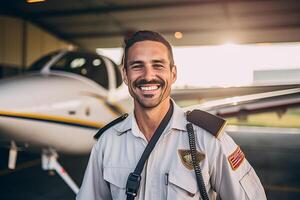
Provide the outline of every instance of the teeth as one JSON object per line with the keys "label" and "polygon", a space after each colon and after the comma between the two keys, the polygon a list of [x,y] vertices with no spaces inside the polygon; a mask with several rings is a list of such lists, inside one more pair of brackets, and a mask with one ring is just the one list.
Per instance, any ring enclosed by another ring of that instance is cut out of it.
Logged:
{"label": "teeth", "polygon": [[146,91],[154,90],[158,89],[158,86],[151,86],[145,87],[147,86],[143,86],[139,88],[141,88],[141,90]]}

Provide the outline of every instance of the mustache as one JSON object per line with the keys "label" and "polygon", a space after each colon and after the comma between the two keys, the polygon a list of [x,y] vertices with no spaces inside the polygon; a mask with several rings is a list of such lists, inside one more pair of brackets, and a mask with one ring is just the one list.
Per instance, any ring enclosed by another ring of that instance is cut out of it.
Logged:
{"label": "mustache", "polygon": [[136,81],[132,84],[136,87],[140,86],[138,85],[149,84],[158,84],[162,86],[166,85],[164,84],[166,83],[162,80],[158,79],[153,79],[149,81],[148,81],[145,79],[141,79]]}

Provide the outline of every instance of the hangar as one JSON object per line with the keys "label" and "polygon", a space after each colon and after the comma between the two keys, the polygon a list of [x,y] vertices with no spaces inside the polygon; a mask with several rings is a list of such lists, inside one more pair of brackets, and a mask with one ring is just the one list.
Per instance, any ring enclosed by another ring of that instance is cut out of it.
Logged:
{"label": "hangar", "polygon": [[[22,72],[35,60],[43,55],[61,48],[79,48],[93,51],[97,48],[121,47],[124,38],[137,30],[148,29],[158,31],[168,38],[174,46],[189,46],[222,44],[229,40],[239,44],[270,43],[300,42],[300,3],[296,0],[187,0],[145,0],[141,1],[127,0],[91,0],[87,1],[81,0],[11,0],[2,5],[0,9],[0,77]],[[281,174],[283,178],[292,179],[290,187],[272,185],[267,189],[275,191],[272,197],[288,192],[292,193],[291,197],[297,198],[299,194],[299,186],[296,180],[299,173],[293,175],[289,174]],[[51,187],[50,193],[57,194],[50,197],[69,199],[74,194],[66,187],[59,192]],[[280,156],[291,165],[299,166],[299,161],[295,159],[287,159],[284,154]],[[47,191],[42,185],[37,186],[38,194],[31,199],[37,198],[40,192],[42,197]],[[15,173],[14,178],[4,178],[11,183],[19,178]],[[51,185],[61,184],[59,179],[55,181],[52,177]],[[23,174],[25,178],[21,184],[28,182],[28,176]],[[65,165],[72,169],[73,160]],[[280,163],[277,168],[286,167],[285,163]],[[0,171],[0,176],[6,175],[8,171]],[[277,173],[279,169],[275,168],[273,173]],[[46,176],[38,172],[39,177]],[[5,183],[0,183],[0,190]],[[278,141],[286,139],[278,137]],[[294,154],[298,149],[292,149]],[[31,173],[40,168],[36,167]],[[252,151],[252,156],[257,156]],[[86,116],[90,111],[86,110]],[[72,111],[70,115],[77,113]],[[78,177],[77,182],[82,181]],[[292,70],[291,74],[296,74]],[[270,156],[275,155],[270,152]],[[19,184],[17,188],[22,188]],[[36,162],[31,164],[35,166]]]}
{"label": "hangar", "polygon": [[[229,40],[240,43],[300,42],[300,3],[296,0],[225,0],[187,0],[183,1],[173,0],[150,0],[137,1],[129,0],[124,1],[118,0],[91,0],[87,1],[77,0],[66,0],[62,1],[54,0],[14,0],[5,2],[0,9],[0,32],[1,50],[0,64],[27,65],[35,59],[45,53],[58,48],[72,45],[91,50],[101,47],[120,47],[125,36],[137,30],[146,29],[158,31],[166,36],[174,46],[180,46],[216,44],[221,44]],[[174,36],[176,32],[184,37],[178,39]]]}

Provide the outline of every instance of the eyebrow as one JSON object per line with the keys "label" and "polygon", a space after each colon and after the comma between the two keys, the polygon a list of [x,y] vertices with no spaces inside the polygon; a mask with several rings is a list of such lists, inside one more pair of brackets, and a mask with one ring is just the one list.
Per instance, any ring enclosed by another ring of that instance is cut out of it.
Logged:
{"label": "eyebrow", "polygon": [[[168,62],[164,59],[154,59],[150,61],[152,62],[150,63],[160,63],[165,64]],[[135,60],[131,61],[127,64],[130,66],[136,64],[144,64],[144,61],[138,60]]]}
{"label": "eyebrow", "polygon": [[143,64],[145,62],[138,60],[134,60],[129,62],[129,67],[130,65],[139,64]]}
{"label": "eyebrow", "polygon": [[155,59],[150,62],[155,63],[161,63],[165,64],[168,62],[164,59]]}

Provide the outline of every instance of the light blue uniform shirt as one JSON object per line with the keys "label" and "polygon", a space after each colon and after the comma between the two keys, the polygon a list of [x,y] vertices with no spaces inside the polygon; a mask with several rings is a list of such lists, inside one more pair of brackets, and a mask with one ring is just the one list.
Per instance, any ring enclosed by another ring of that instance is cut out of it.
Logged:
{"label": "light blue uniform shirt", "polygon": [[[92,150],[82,185],[76,199],[79,200],[126,200],[125,188],[128,176],[135,168],[148,142],[139,129],[136,122],[134,115],[130,114],[125,120],[115,125],[106,131],[102,135],[94,146]],[[196,200],[200,200],[200,195],[195,177],[194,170],[189,168],[185,161],[189,160],[190,155],[183,155],[181,152],[189,151],[188,135],[186,129],[187,120],[184,111],[174,103],[174,110],[173,115],[168,125],[157,143],[144,167],[140,188],[136,200],[182,200],[187,199]],[[229,136],[225,133],[218,139],[200,127],[194,126],[194,130],[196,135],[196,141],[197,151],[204,156],[200,163],[207,192],[211,200],[215,199],[230,200],[265,200],[266,198],[264,190],[259,179],[254,170],[245,158],[241,158],[242,153],[235,153],[239,148]]]}

